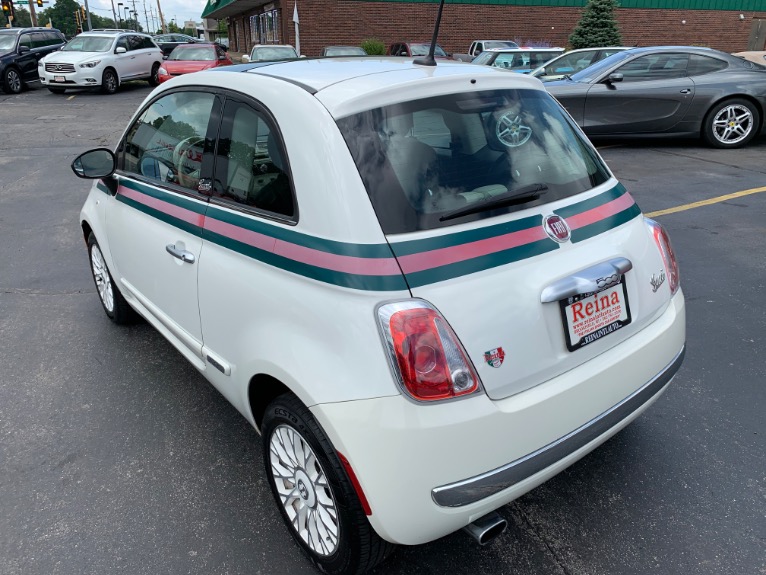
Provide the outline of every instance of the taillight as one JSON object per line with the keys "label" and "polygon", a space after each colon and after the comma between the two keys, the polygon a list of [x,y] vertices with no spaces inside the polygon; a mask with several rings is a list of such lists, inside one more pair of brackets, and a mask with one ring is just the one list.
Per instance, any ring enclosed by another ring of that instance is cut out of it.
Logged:
{"label": "taillight", "polygon": [[472,394],[480,389],[479,378],[454,332],[439,312],[421,299],[385,304],[378,309],[378,317],[389,355],[390,362],[403,390],[417,401],[438,401]]}
{"label": "taillight", "polygon": [[648,218],[644,218],[652,233],[653,238],[660,252],[668,278],[668,283],[670,290],[672,296],[678,291],[680,284],[680,276],[677,262],[668,234],[662,225],[655,221]]}

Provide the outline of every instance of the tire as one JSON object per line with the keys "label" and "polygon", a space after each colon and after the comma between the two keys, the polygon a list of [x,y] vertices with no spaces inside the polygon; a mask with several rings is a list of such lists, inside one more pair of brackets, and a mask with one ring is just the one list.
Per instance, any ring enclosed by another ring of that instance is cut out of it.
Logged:
{"label": "tire", "polygon": [[124,298],[114,282],[94,234],[92,232],[88,238],[88,249],[91,271],[101,303],[107,316],[116,324],[123,325],[134,323],[138,316]]}
{"label": "tire", "polygon": [[154,87],[158,86],[160,82],[159,83],[158,72],[161,64],[155,62],[152,67],[151,74],[148,80],[147,80],[150,86]]}
{"label": "tire", "polygon": [[13,67],[7,68],[3,74],[3,90],[9,94],[18,94],[24,89],[24,83],[21,77],[19,70]]}
{"label": "tire", "polygon": [[[376,534],[366,517],[353,486],[329,440],[308,409],[293,395],[285,394],[276,398],[268,407],[265,413],[262,428],[264,466],[273,496],[290,532],[316,568],[330,575],[355,575],[367,571],[385,559],[395,547]],[[305,527],[300,533],[293,520]],[[306,513],[302,522],[300,510]]]}
{"label": "tire", "polygon": [[733,98],[718,103],[709,110],[704,120],[702,128],[702,136],[706,143],[713,147],[730,149],[744,146],[758,134],[760,126],[760,115],[758,110],[752,102],[739,98]]}
{"label": "tire", "polygon": [[65,89],[61,88],[53,88],[49,87],[48,89],[51,93],[56,94],[63,94],[65,93]]}
{"label": "tire", "polygon": [[117,90],[119,86],[119,81],[115,71],[111,69],[107,68],[103,73],[102,79],[101,90],[104,93],[109,95],[114,94]]}

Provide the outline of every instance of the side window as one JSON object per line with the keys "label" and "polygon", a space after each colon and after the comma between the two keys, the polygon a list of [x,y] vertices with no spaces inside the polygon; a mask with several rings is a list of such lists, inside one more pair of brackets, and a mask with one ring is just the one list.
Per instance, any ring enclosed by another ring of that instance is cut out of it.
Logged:
{"label": "side window", "polygon": [[31,49],[32,45],[31,34],[21,34],[19,38],[19,42],[18,43],[19,47],[24,46],[25,46]]}
{"label": "side window", "polygon": [[46,38],[44,33],[40,32],[36,32],[31,34],[31,47],[34,49],[43,48],[47,46]]}
{"label": "side window", "polygon": [[143,37],[135,35],[130,35],[127,40],[128,42],[128,51],[131,51],[141,49],[143,42]]}
{"label": "side window", "polygon": [[150,37],[142,37],[142,41],[141,46],[142,49],[149,49],[156,48],[155,44],[154,43]]}
{"label": "side window", "polygon": [[261,113],[247,104],[228,99],[218,146],[213,195],[239,204],[286,216],[293,216],[295,212],[290,176],[284,157],[279,135]]}
{"label": "side window", "polygon": [[687,71],[688,55],[684,54],[662,53],[642,56],[627,63],[618,69],[617,72],[622,73],[624,82],[659,80],[686,77]]}
{"label": "side window", "polygon": [[725,69],[728,67],[728,63],[719,59],[695,54],[691,54],[688,69],[688,74],[691,76],[695,76],[709,73]]}
{"label": "side window", "polygon": [[175,184],[191,190],[197,191],[203,167],[203,158],[213,159],[207,154],[212,145],[206,146],[206,136],[216,97],[209,93],[184,91],[164,96],[149,106],[130,129],[121,148],[124,152],[123,171],[160,183]]}

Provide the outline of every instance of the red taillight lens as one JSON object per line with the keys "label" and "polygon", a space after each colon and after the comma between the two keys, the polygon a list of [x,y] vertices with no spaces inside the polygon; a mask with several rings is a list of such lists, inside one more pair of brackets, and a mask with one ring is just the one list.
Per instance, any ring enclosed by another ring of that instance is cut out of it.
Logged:
{"label": "red taillight lens", "polygon": [[644,218],[651,231],[655,242],[660,252],[668,278],[668,283],[670,290],[672,296],[678,291],[680,285],[680,276],[677,261],[668,235],[664,227],[657,222],[648,218]]}
{"label": "red taillight lens", "polygon": [[388,351],[402,387],[415,399],[421,401],[437,401],[471,394],[479,390],[479,379],[453,331],[440,313],[423,302],[413,301],[388,304],[379,308],[379,319],[384,336],[388,344]]}

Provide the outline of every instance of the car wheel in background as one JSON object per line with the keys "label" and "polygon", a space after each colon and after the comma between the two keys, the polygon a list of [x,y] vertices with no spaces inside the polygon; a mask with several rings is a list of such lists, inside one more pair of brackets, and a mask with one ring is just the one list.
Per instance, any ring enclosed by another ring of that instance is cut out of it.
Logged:
{"label": "car wheel in background", "polygon": [[61,88],[55,88],[49,87],[48,89],[51,93],[56,94],[63,94],[65,93],[65,89]]}
{"label": "car wheel in background", "polygon": [[21,92],[23,88],[23,83],[19,71],[15,68],[9,67],[5,72],[3,76],[3,88],[6,93],[13,94],[17,94]]}
{"label": "car wheel in background", "polygon": [[380,563],[394,549],[393,545],[381,539],[372,528],[340,459],[327,437],[310,412],[296,397],[286,393],[274,400],[265,412],[262,428],[264,462],[267,478],[278,507],[294,538],[319,570],[330,575],[361,573]]}
{"label": "car wheel in background", "polygon": [[160,64],[155,62],[152,68],[150,77],[148,80],[149,86],[155,87],[159,85],[159,80],[158,76]]}
{"label": "car wheel in background", "polygon": [[88,238],[88,249],[92,274],[100,300],[108,317],[117,324],[126,324],[133,323],[137,318],[137,314],[130,306],[114,283],[94,234],[92,232]]}
{"label": "car wheel in background", "polygon": [[117,76],[113,69],[107,69],[103,71],[102,82],[101,88],[103,93],[108,94],[114,94],[117,90],[119,84]]}
{"label": "car wheel in background", "polygon": [[733,98],[718,103],[708,112],[703,123],[702,132],[703,137],[709,145],[719,148],[736,148],[744,146],[757,135],[760,125],[760,115],[754,104],[747,100],[738,98]]}

